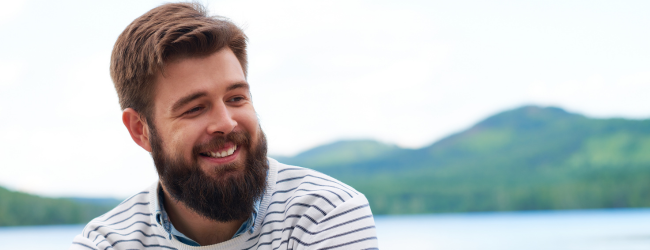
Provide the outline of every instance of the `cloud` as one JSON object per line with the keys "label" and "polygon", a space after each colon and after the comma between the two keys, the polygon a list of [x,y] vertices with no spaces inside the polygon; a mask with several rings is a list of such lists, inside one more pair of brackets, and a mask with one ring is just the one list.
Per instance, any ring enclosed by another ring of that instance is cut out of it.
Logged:
{"label": "cloud", "polygon": [[[2,114],[13,118],[0,124],[0,151],[5,152],[0,160],[0,169],[4,174],[0,175],[0,185],[23,191],[53,196],[111,196],[124,197],[154,182],[158,177],[148,154],[132,142],[120,119],[121,115],[116,94],[109,76],[108,67],[110,54],[107,50],[98,52],[72,61],[74,63],[56,65],[41,74],[49,76],[49,81],[43,85],[49,87],[47,93],[36,96],[34,84],[19,84],[15,86],[24,90],[16,92],[24,96],[16,100],[27,100],[17,108],[9,108]],[[109,180],[119,180],[133,185],[118,185],[110,188],[96,183],[109,183]],[[0,69],[15,72],[10,69],[13,64],[8,64]],[[4,106],[16,104],[8,100]]]}
{"label": "cloud", "polygon": [[562,107],[572,110],[579,110],[578,112],[594,117],[622,117],[646,119],[649,115],[647,107],[647,93],[650,93],[650,70],[630,73],[613,78],[608,78],[599,73],[577,77],[569,80],[552,82],[548,81],[534,80],[527,85],[527,92],[525,98],[531,102],[548,105],[553,105]]}
{"label": "cloud", "polygon": [[14,61],[0,61],[0,90],[3,89],[8,88],[14,85],[19,81],[26,71],[26,65],[24,62]]}
{"label": "cloud", "polygon": [[25,0],[17,0],[13,1],[3,1],[2,4],[2,8],[0,8],[0,26],[1,26],[7,23],[13,19],[14,19],[22,14],[25,8],[26,2]]}

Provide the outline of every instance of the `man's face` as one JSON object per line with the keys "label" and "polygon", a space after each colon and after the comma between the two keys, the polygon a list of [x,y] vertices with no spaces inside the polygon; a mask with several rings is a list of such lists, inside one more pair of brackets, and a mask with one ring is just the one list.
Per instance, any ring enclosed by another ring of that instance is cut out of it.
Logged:
{"label": "man's face", "polygon": [[[260,196],[264,188],[266,171],[268,167],[266,163],[266,142],[260,127],[252,104],[249,88],[238,60],[230,49],[226,48],[208,56],[200,58],[185,58],[167,63],[162,74],[155,78],[156,90],[154,97],[154,112],[150,127],[150,139],[154,161],[166,191],[173,197],[200,214],[218,221],[226,221],[236,219],[250,215],[254,200]],[[224,207],[235,208],[230,211]]]}
{"label": "man's face", "polygon": [[[261,133],[247,83],[242,69],[234,53],[227,47],[213,54],[202,58],[185,58],[167,63],[162,74],[158,74],[155,80],[156,88],[154,99],[154,122],[158,133],[164,142],[163,150],[168,153],[183,157],[185,161],[197,160],[202,169],[206,174],[211,175],[216,170],[229,163],[243,163],[249,151],[232,143],[227,143],[219,148],[203,148],[198,156],[192,153],[194,146],[208,143],[215,137],[224,137],[233,132],[246,132],[250,134],[253,142],[257,142]],[[211,176],[218,179],[224,176]]]}

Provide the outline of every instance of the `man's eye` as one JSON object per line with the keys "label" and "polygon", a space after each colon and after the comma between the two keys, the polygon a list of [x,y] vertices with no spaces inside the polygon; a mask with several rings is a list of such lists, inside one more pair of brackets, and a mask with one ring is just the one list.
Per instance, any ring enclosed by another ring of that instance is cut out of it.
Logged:
{"label": "man's eye", "polygon": [[184,113],[185,115],[190,114],[192,114],[200,111],[204,108],[202,107],[199,106],[195,107],[189,110]]}
{"label": "man's eye", "polygon": [[227,101],[232,102],[239,102],[244,100],[246,98],[239,96],[235,97],[234,97]]}

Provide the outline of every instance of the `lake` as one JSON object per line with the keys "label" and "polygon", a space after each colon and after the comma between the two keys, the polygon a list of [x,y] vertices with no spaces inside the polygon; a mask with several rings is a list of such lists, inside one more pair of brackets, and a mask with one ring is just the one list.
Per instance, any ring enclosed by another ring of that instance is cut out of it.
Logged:
{"label": "lake", "polygon": [[[411,215],[397,216],[375,216],[380,249],[385,250],[412,249],[463,250],[473,249],[488,250],[633,250],[650,250],[650,209],[615,209],[609,210],[540,211],[534,212],[482,213]],[[54,226],[0,227],[0,249],[67,249],[73,237],[83,229],[83,225],[58,225]],[[40,235],[38,242],[32,236]]]}

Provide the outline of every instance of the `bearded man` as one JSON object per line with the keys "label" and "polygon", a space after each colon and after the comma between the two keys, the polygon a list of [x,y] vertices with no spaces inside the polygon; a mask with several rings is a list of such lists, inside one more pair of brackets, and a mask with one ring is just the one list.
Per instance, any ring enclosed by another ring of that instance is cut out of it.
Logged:
{"label": "bearded man", "polygon": [[225,18],[209,16],[201,5],[186,3],[160,5],[133,21],[118,38],[113,49],[110,71],[123,111],[122,120],[134,142],[152,154],[160,181],[127,199],[111,211],[91,221],[73,241],[70,249],[326,249],[369,249],[378,248],[373,218],[366,198],[354,189],[330,177],[308,169],[284,165],[266,156],[267,145],[253,106],[247,76],[246,36],[239,28]]}

